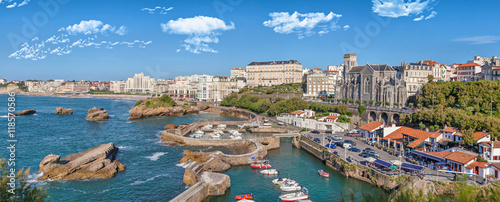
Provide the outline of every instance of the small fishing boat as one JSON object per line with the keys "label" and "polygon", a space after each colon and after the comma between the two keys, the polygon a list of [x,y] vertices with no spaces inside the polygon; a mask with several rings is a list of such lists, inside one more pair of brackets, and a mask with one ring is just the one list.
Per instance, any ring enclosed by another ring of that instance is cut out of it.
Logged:
{"label": "small fishing boat", "polygon": [[213,127],[213,125],[206,125],[201,128],[207,130],[214,128]]}
{"label": "small fishing boat", "polygon": [[246,194],[242,195],[237,195],[235,198],[235,200],[249,200],[253,199],[253,195],[251,194]]}
{"label": "small fishing boat", "polygon": [[264,175],[276,175],[280,172],[275,169],[267,169],[265,170],[259,171]]}
{"label": "small fishing boat", "polygon": [[236,130],[232,130],[228,131],[231,135],[241,135],[241,133]]}
{"label": "small fishing boat", "polygon": [[222,136],[218,133],[211,133],[210,136],[212,139],[220,139],[221,137]]}
{"label": "small fishing boat", "polygon": [[278,185],[280,185],[290,180],[289,178],[280,178],[272,180],[273,184]]}
{"label": "small fishing boat", "polygon": [[220,124],[216,127],[219,129],[225,129],[226,127],[226,125],[224,124]]}
{"label": "small fishing boat", "polygon": [[231,139],[241,140],[243,138],[240,136],[230,136],[230,140]]}
{"label": "small fishing boat", "polygon": [[302,187],[296,183],[296,182],[292,180],[293,181],[288,181],[281,185],[280,184],[280,188],[281,190],[286,192],[297,191],[301,190]]}
{"label": "small fishing boat", "polygon": [[318,170],[319,175],[323,177],[328,178],[329,177],[329,173],[325,172],[322,170]]}
{"label": "small fishing boat", "polygon": [[304,200],[309,198],[308,192],[306,188],[303,188],[302,191],[299,191],[295,193],[285,194],[280,196],[279,198],[283,201],[291,201]]}
{"label": "small fishing boat", "polygon": [[253,162],[250,166],[253,168],[260,169],[267,169],[271,168],[271,164],[270,166],[269,161],[265,160],[254,164]]}

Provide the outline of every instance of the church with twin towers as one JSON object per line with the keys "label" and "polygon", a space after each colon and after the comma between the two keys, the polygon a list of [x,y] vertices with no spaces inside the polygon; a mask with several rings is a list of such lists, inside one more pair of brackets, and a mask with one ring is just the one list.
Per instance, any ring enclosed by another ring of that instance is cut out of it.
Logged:
{"label": "church with twin towers", "polygon": [[338,88],[338,92],[336,93],[337,99],[346,99],[359,100],[363,103],[372,100],[376,103],[379,102],[385,103],[389,102],[391,107],[396,103],[400,106],[405,105],[407,100],[407,91],[404,82],[396,69],[389,65],[385,64],[382,65],[378,64],[374,64],[358,65],[356,54],[345,54],[344,59],[342,80]]}

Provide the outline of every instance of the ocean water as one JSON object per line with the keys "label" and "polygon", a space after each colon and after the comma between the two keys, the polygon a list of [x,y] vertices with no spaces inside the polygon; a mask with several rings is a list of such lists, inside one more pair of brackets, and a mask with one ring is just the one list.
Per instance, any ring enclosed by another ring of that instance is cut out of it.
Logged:
{"label": "ocean water", "polygon": [[[136,100],[98,98],[73,98],[18,95],[16,99],[16,110],[35,109],[38,114],[27,116],[16,117],[16,131],[18,143],[16,145],[16,159],[17,169],[31,167],[30,179],[40,176],[37,172],[40,161],[48,154],[57,154],[63,157],[75,153],[81,152],[101,144],[112,142],[120,149],[116,158],[127,167],[126,172],[119,172],[114,178],[104,179],[36,182],[46,187],[51,201],[168,201],[188,188],[182,182],[184,168],[177,165],[186,149],[197,151],[209,151],[219,148],[199,148],[183,146],[166,146],[161,144],[158,139],[164,126],[171,123],[181,124],[199,121],[222,120],[240,120],[236,118],[209,113],[179,117],[159,117],[128,121],[128,110],[134,106]],[[356,199],[360,200],[363,193],[376,193],[379,189],[368,184],[343,176],[328,168],[318,160],[306,152],[292,147],[290,139],[282,138],[281,149],[269,151],[269,158],[274,168],[281,171],[280,176],[293,178],[309,189],[312,201],[339,201],[341,191],[347,193],[349,189],[355,192]],[[226,172],[231,178],[232,187],[222,196],[209,198],[205,201],[234,201],[234,197],[239,194],[253,193],[258,201],[276,201],[281,192],[270,181],[275,178],[263,176],[256,170],[252,170],[249,166],[240,166],[232,168]],[[0,125],[4,125],[0,131],[0,157],[8,157],[7,145],[7,95],[0,95]],[[109,121],[88,121],[84,119],[90,107],[103,107],[110,115]],[[73,108],[74,115],[55,115],[55,107]],[[317,169],[323,169],[330,173],[330,179],[319,178]]]}
{"label": "ocean water", "polygon": [[[209,113],[179,117],[159,117],[128,121],[128,112],[135,104],[136,100],[96,98],[72,98],[17,95],[16,100],[16,108],[20,111],[26,109],[34,109],[38,112],[34,115],[16,117],[17,142],[16,157],[17,169],[31,167],[31,178],[35,179],[39,175],[36,171],[41,160],[48,154],[57,154],[63,157],[75,153],[81,152],[101,144],[112,142],[120,149],[116,158],[127,167],[126,172],[119,172],[114,178],[106,179],[96,179],[80,181],[48,181],[39,183],[46,187],[51,201],[168,201],[186,189],[182,181],[184,169],[175,165],[183,156],[183,151],[187,149],[203,151],[208,148],[195,148],[179,146],[164,146],[159,141],[160,133],[164,126],[171,123],[181,124],[199,121],[220,120],[239,120],[233,117]],[[7,136],[7,101],[8,95],[0,95],[0,125],[5,126],[0,128],[0,157],[7,157],[9,153],[6,140]],[[108,111],[111,118],[107,121],[88,121],[84,119],[90,107],[102,107]],[[73,108],[74,115],[55,115],[55,107]]]}

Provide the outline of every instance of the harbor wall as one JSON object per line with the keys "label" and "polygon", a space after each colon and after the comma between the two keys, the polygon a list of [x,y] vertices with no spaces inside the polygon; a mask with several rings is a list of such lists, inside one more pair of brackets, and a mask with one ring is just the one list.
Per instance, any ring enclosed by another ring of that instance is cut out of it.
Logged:
{"label": "harbor wall", "polygon": [[325,149],[319,144],[304,137],[296,137],[293,141],[293,145],[298,148],[303,149],[317,158],[323,161],[327,166],[348,177],[350,177],[372,184],[376,186],[387,190],[391,190],[396,188],[403,183],[414,182],[418,180],[418,178],[413,176],[405,175],[398,175],[390,176],[385,174],[366,166],[353,162],[349,162],[336,155]]}

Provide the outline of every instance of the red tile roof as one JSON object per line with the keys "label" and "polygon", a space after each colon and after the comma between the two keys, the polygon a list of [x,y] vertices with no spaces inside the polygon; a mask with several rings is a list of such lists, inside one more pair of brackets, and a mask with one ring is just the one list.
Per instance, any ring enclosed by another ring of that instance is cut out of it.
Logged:
{"label": "red tile roof", "polygon": [[326,119],[334,119],[334,120],[338,118],[338,116],[327,116]]}
{"label": "red tile roof", "polygon": [[443,151],[441,152],[425,152],[428,154],[439,157],[443,158],[447,156],[453,152],[447,151]]}
{"label": "red tile roof", "polygon": [[377,127],[383,126],[383,123],[375,121],[372,121],[358,128],[361,129],[368,131],[374,131],[372,130],[379,128]]}
{"label": "red tile roof", "polygon": [[298,115],[305,113],[302,111],[297,111],[299,110],[292,112],[289,114]]}
{"label": "red tile roof", "polygon": [[418,139],[414,141],[407,145],[407,147],[414,148],[418,146],[426,140],[423,138],[419,138],[421,139]]}
{"label": "red tile roof", "polygon": [[474,135],[474,140],[476,140],[476,141],[488,135],[490,133],[484,132],[475,132]]}
{"label": "red tile roof", "polygon": [[469,67],[482,66],[476,63],[465,63],[467,64],[463,64],[458,67]]}
{"label": "red tile roof", "polygon": [[492,163],[491,165],[496,168],[500,170],[500,163]]}
{"label": "red tile roof", "polygon": [[454,133],[459,129],[452,127],[446,127],[448,128],[441,130],[441,131],[450,133]]}
{"label": "red tile roof", "polygon": [[421,62],[429,65],[429,66],[440,65],[438,62],[431,60],[426,60],[424,61]]}
{"label": "red tile roof", "polygon": [[[490,141],[485,141],[478,144],[484,144],[486,146],[491,147],[491,143],[493,142]],[[500,148],[500,141],[492,141],[494,142],[493,146],[494,144],[494,148]]]}
{"label": "red tile roof", "polygon": [[476,162],[478,161],[474,162],[470,164],[467,166],[465,167],[468,169],[475,169],[475,167],[487,168],[487,167],[491,165],[491,164],[484,162]]}
{"label": "red tile roof", "polygon": [[500,70],[500,67],[496,67],[491,70]]}
{"label": "red tile roof", "polygon": [[330,70],[326,70],[326,72],[337,72],[339,71]]}
{"label": "red tile roof", "polygon": [[312,70],[324,71],[323,70],[319,68],[315,68],[315,69]]}
{"label": "red tile roof", "polygon": [[429,134],[429,137],[434,138],[436,138],[440,136],[441,134],[442,136],[442,132],[440,131],[436,132],[434,132]]}
{"label": "red tile roof", "polygon": [[234,68],[231,70],[246,70],[243,68]]}
{"label": "red tile roof", "polygon": [[467,164],[469,162],[473,160],[478,156],[476,155],[468,154],[463,152],[457,151],[456,151],[445,157],[444,158],[448,160],[449,160],[463,164]]}

